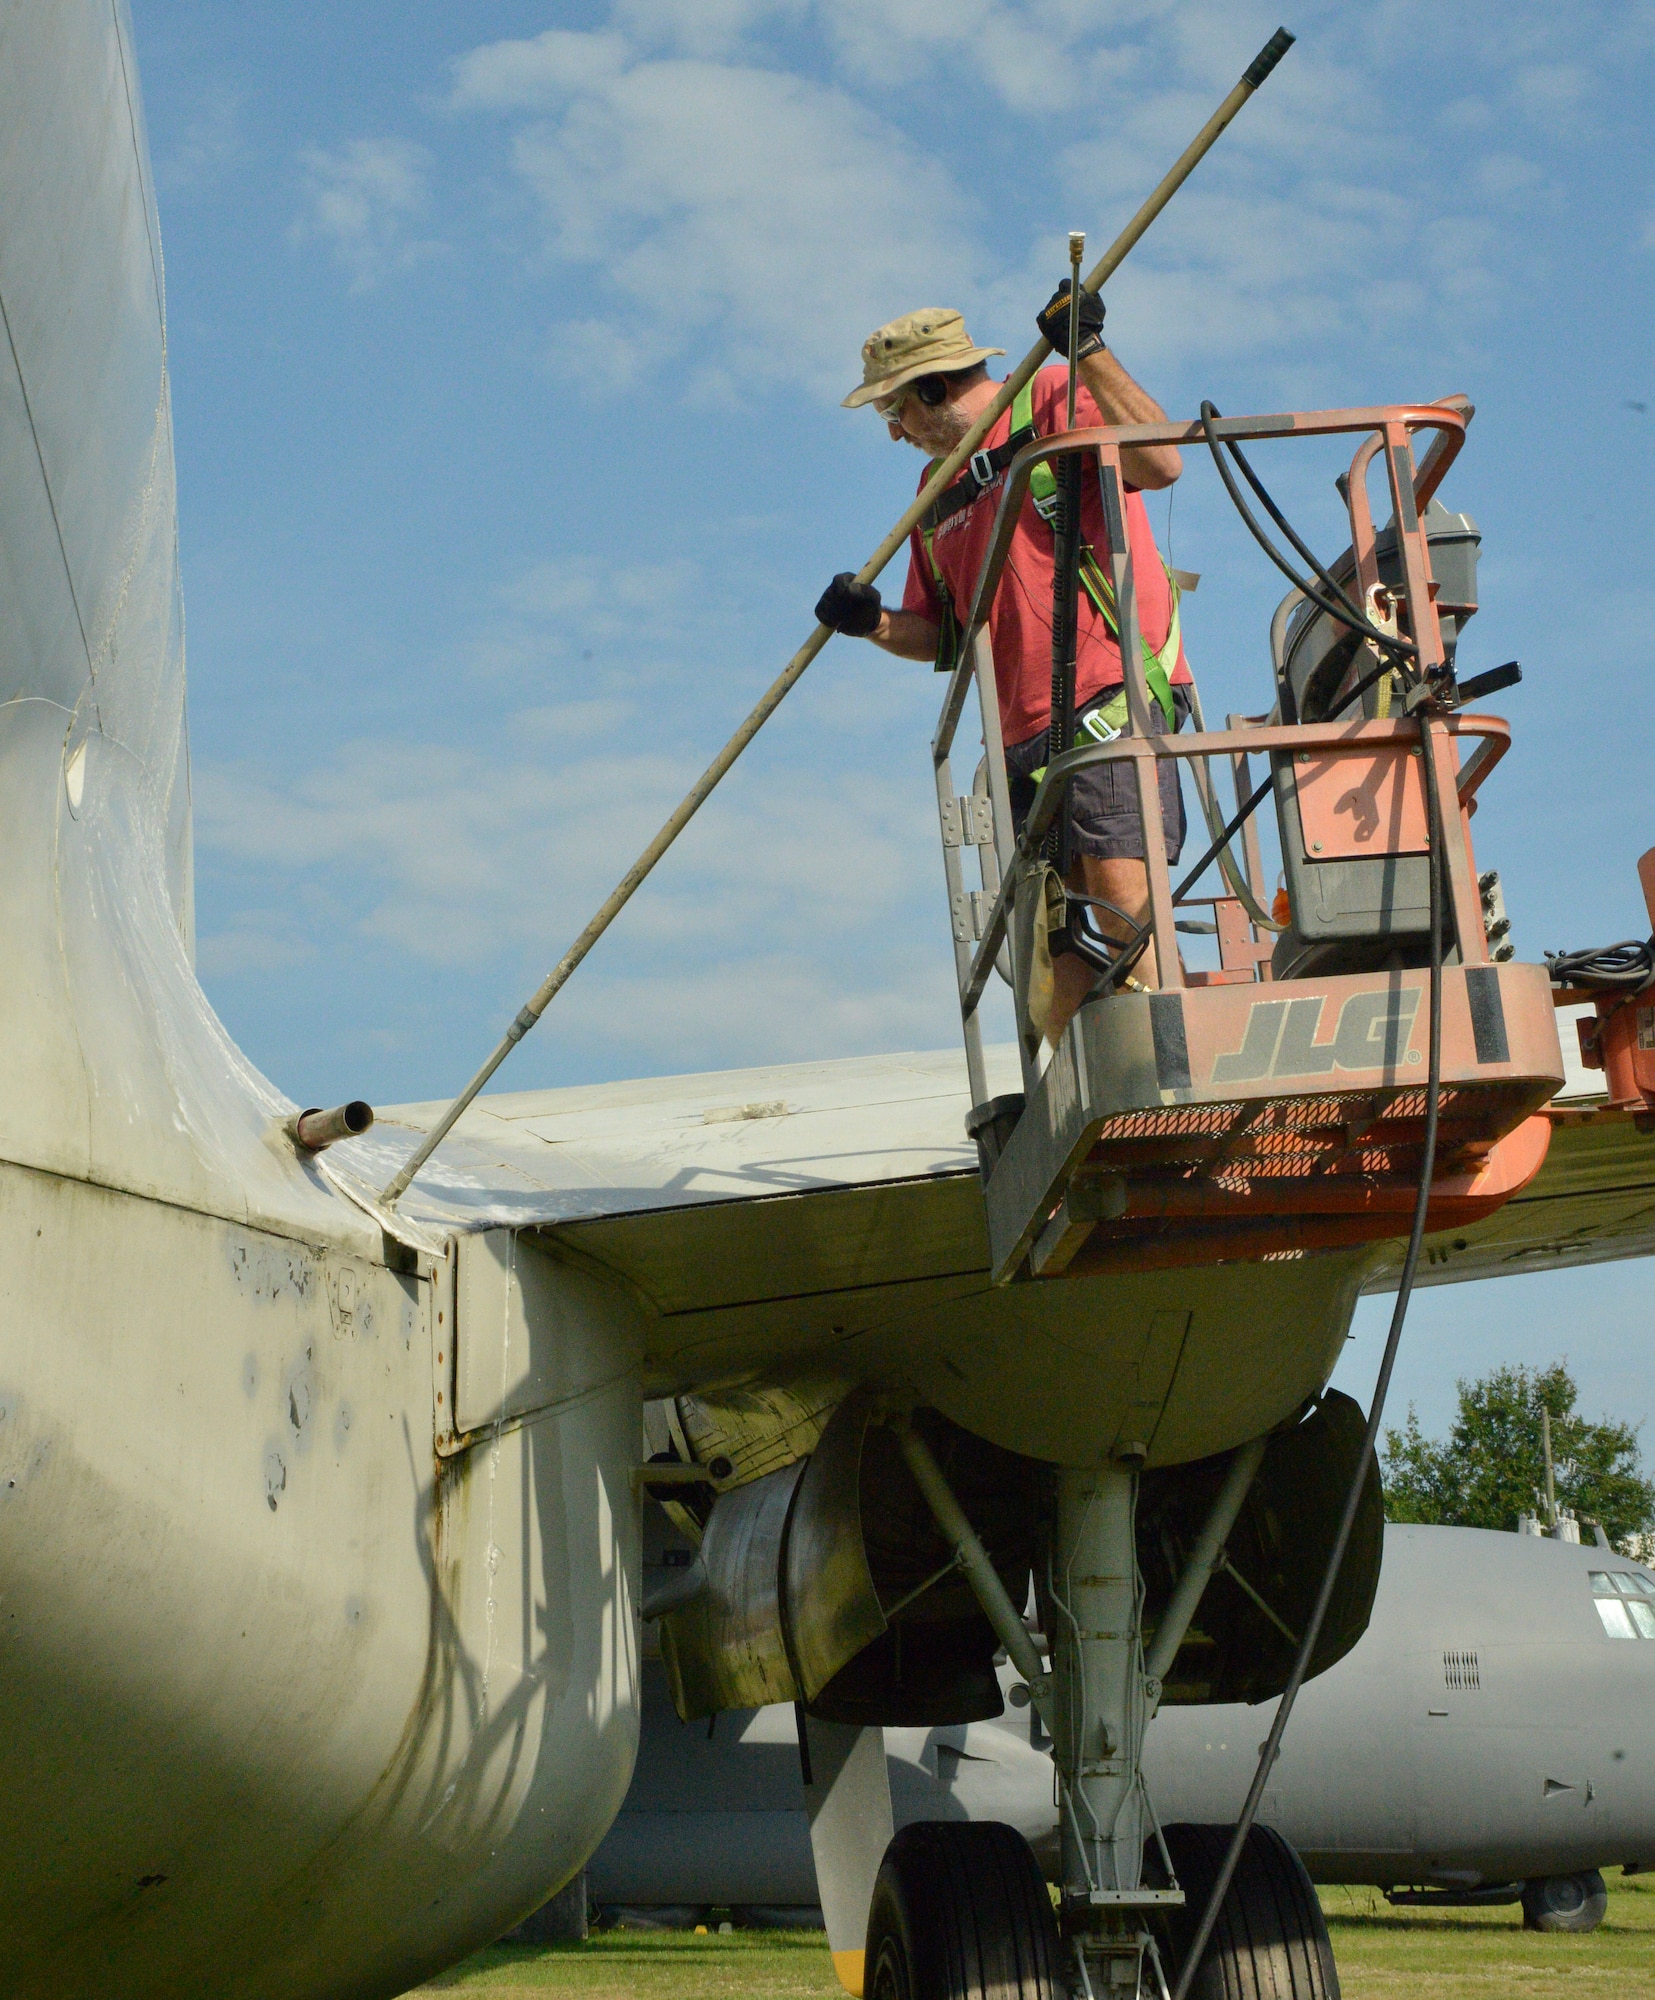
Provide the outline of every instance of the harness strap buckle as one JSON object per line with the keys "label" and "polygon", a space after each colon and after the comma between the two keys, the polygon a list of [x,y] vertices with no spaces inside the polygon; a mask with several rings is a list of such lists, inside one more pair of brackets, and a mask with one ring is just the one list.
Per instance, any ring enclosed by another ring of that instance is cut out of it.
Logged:
{"label": "harness strap buckle", "polygon": [[991,485],[997,473],[993,452],[980,448],[968,459],[968,470],[976,482],[979,492]]}

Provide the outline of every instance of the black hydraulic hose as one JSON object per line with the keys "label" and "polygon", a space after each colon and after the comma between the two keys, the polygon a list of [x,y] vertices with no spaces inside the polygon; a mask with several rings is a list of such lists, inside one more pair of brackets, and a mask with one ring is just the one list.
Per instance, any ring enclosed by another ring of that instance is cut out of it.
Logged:
{"label": "black hydraulic hose", "polygon": [[[1136,921],[1129,913],[1105,899],[1065,889],[1065,896],[1067,903],[1084,907],[1088,911],[1103,910],[1119,920],[1129,933],[1135,933]],[[1105,943],[1119,944],[1123,941],[1104,937]]]}
{"label": "black hydraulic hose", "polygon": [[[1404,657],[1417,656],[1417,647],[1375,627],[1300,537],[1270,495],[1235,440],[1218,440],[1213,425],[1222,415],[1208,399],[1200,408],[1205,437],[1230,497],[1261,547],[1306,597],[1353,630]],[[1330,594],[1326,598],[1309,586],[1276,551],[1252,515],[1230,476],[1223,454],[1227,450],[1270,515]]]}
{"label": "black hydraulic hose", "polygon": [[1238,1822],[1178,1978],[1172,2000],[1187,2000],[1256,1815],[1288,1722],[1320,1636],[1357,1517],[1370,1457],[1375,1449],[1425,1233],[1437,1144],[1441,1068],[1443,932],[1443,836],[1433,772],[1430,720],[1423,713],[1418,718],[1424,765],[1430,853],[1430,966],[1429,1033],[1424,1140],[1418,1194],[1390,1328],[1375,1387],[1362,1447],[1312,1614],[1303,1635]]}
{"label": "black hydraulic hose", "polygon": [[1641,991],[1655,981],[1655,938],[1643,941],[1629,940],[1596,949],[1561,953],[1548,951],[1544,954],[1552,982],[1556,985],[1608,991]]}
{"label": "black hydraulic hose", "polygon": [[1258,523],[1236,483],[1225,456],[1226,442],[1218,438],[1213,423],[1222,416],[1208,399],[1199,408],[1205,438],[1229,496],[1258,545],[1304,597],[1336,621],[1404,663],[1417,659],[1417,645],[1384,632],[1368,620],[1314,558],[1267,495],[1233,441],[1227,445],[1276,520],[1336,595],[1328,596],[1293,568]]}
{"label": "black hydraulic hose", "polygon": [[1366,615],[1341,583],[1324,565],[1299,535],[1263,484],[1236,439],[1223,440],[1225,448],[1272,519],[1301,557],[1308,563],[1327,591],[1357,619]]}
{"label": "black hydraulic hose", "polygon": [[1334,720],[1353,702],[1357,700],[1379,681],[1395,671],[1394,664],[1388,660],[1372,670],[1353,686],[1347,693],[1321,720],[1328,721]]}

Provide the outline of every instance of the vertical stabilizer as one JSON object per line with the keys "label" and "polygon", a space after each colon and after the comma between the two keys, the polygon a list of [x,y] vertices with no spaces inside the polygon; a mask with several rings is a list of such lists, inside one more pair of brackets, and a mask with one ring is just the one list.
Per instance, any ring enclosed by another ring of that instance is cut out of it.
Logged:
{"label": "vertical stabilizer", "polygon": [[287,1206],[292,1177],[259,1141],[281,1101],[230,1044],[194,982],[190,812],[183,639],[161,249],[126,6],[103,0],[0,0],[0,937],[0,1158],[230,1211]]}

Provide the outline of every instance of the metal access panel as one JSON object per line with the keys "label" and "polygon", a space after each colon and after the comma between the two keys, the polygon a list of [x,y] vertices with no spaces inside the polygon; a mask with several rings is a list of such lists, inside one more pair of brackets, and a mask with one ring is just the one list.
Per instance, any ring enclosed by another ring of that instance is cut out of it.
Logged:
{"label": "metal access panel", "polygon": [[459,1237],[452,1351],[455,1433],[461,1439],[495,1424],[514,1421],[596,1394],[632,1377],[640,1365],[642,1341],[636,1309],[619,1287],[595,1277],[529,1231],[500,1228]]}
{"label": "metal access panel", "polygon": [[1296,935],[1308,942],[1426,935],[1430,920],[1429,836],[1419,753],[1387,748],[1377,751],[1277,753],[1272,759],[1285,875]]}
{"label": "metal access panel", "polygon": [[[1429,930],[1429,883],[1427,826],[1417,752],[1411,769],[1396,749],[1373,753],[1277,753],[1272,759],[1284,866],[1296,940],[1312,946],[1340,940],[1373,940],[1373,951],[1341,954],[1344,971],[1382,957],[1388,939],[1421,940]],[[1289,621],[1282,672],[1300,718],[1321,716],[1343,677],[1375,658],[1344,625],[1313,606],[1303,603]],[[1432,499],[1422,517],[1434,590],[1434,607],[1447,662],[1452,665],[1458,635],[1477,608],[1477,561],[1480,538],[1475,522]],[[1395,519],[1376,536],[1373,551],[1379,583],[1394,603],[1405,588]],[[1378,684],[1365,692],[1352,718],[1378,716],[1383,690]],[[1349,551],[1336,571],[1348,583],[1357,571]]]}

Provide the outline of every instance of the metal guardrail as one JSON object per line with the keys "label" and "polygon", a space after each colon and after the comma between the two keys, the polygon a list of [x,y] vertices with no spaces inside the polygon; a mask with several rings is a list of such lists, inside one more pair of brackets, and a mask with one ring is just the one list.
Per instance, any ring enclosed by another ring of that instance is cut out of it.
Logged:
{"label": "metal guardrail", "polygon": [[[1231,715],[1228,728],[1166,735],[1145,682],[1120,458],[1135,446],[1204,443],[1207,428],[1199,421],[1085,428],[1032,440],[1007,467],[987,553],[977,579],[931,746],[964,1035],[973,1102],[989,1095],[977,1009],[996,964],[1013,984],[1028,977],[1016,960],[1009,918],[1021,883],[1042,866],[1041,844],[1078,772],[1107,762],[1132,762],[1143,820],[1158,987],[1176,989],[1185,985],[1175,938],[1178,909],[1231,900],[1191,894],[1198,873],[1174,888],[1166,854],[1156,766],[1165,757],[1195,761],[1210,793],[1214,758],[1228,762],[1240,818],[1222,845],[1256,903],[1265,898],[1256,828],[1240,813],[1251,792],[1249,759],[1255,753],[1417,748],[1421,733],[1413,718],[1292,723]],[[1059,754],[1047,768],[1020,838],[1014,834],[988,620],[1035,466],[1077,455],[1094,460],[1110,547],[1100,554],[1114,586],[1131,734]],[[1397,532],[1402,584],[1396,602],[1427,675],[1444,663],[1422,514],[1458,453],[1472,412],[1463,397],[1432,404],[1369,407],[1219,419],[1211,426],[1218,439],[1235,441],[1357,434],[1361,438],[1342,488],[1351,527],[1351,545],[1339,564],[1351,569],[1366,602],[1378,581],[1377,537],[1366,488],[1367,472],[1382,452]],[[1429,776],[1449,839],[1449,918],[1470,962],[1487,962],[1482,912],[1461,814],[1509,744],[1509,727],[1497,718],[1456,713],[1438,717]],[[969,793],[955,792],[951,756],[968,699],[976,690],[985,754]],[[977,849],[982,886],[967,884],[962,851]],[[1412,439],[1425,430],[1436,435],[1416,469]],[[1477,751],[1460,766],[1460,738],[1478,738]],[[1256,945],[1253,976],[1271,976]],[[1034,1064],[1024,1048],[1025,1085],[1033,1082]]]}

